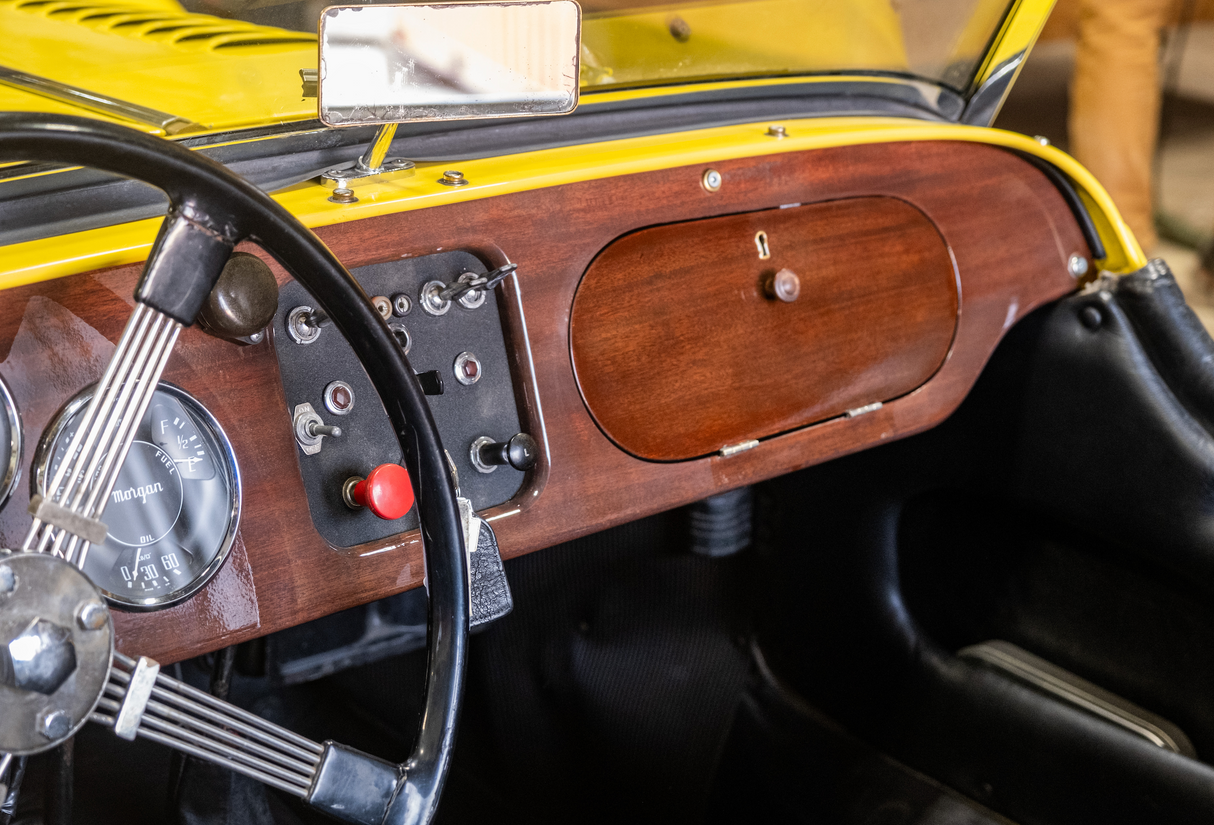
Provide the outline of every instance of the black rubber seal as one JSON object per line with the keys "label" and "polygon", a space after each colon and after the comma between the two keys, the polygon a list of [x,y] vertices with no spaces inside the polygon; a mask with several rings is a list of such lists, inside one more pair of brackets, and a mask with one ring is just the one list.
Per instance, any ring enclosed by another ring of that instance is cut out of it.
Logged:
{"label": "black rubber seal", "polygon": [[1060,192],[1079,225],[1094,260],[1101,260],[1107,257],[1107,253],[1092,218],[1069,177],[1055,166],[1040,158],[1024,152],[1016,151],[1013,152],[1041,171]]}

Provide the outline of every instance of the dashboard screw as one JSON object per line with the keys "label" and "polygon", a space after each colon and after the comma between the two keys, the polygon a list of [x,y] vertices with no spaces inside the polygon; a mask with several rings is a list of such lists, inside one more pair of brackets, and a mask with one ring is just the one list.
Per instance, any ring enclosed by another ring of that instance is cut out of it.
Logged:
{"label": "dashboard screw", "polygon": [[458,187],[468,185],[469,181],[465,178],[462,172],[457,170],[449,170],[444,172],[442,177],[438,179],[438,183],[449,186]]}
{"label": "dashboard screw", "polygon": [[788,136],[785,126],[776,124],[769,126],[765,134],[768,136],[780,139],[784,138]]}
{"label": "dashboard screw", "polygon": [[680,43],[685,43],[690,39],[692,31],[690,25],[681,17],[676,15],[669,20],[668,27],[673,38]]}
{"label": "dashboard screw", "polygon": [[335,203],[342,204],[350,204],[357,203],[359,199],[354,194],[352,190],[344,187],[334,188],[328,200]]}
{"label": "dashboard screw", "polygon": [[1068,270],[1071,275],[1076,278],[1081,277],[1087,273],[1089,268],[1088,260],[1084,257],[1078,254],[1072,254],[1069,259],[1068,264]]}
{"label": "dashboard screw", "polygon": [[1046,136],[1038,135],[1034,136],[1034,140],[1042,146],[1049,146],[1051,142]]}
{"label": "dashboard screw", "polygon": [[709,192],[716,192],[721,188],[723,179],[720,173],[714,169],[708,169],[703,173],[702,180],[702,185],[705,190]]}
{"label": "dashboard screw", "polygon": [[105,625],[107,612],[102,604],[90,600],[81,605],[77,613],[77,621],[81,628],[87,630],[101,630]]}

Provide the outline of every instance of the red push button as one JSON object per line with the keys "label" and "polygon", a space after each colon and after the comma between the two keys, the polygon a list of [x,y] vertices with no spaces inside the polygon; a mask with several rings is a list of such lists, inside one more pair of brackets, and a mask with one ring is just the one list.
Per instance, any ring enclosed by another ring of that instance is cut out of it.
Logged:
{"label": "red push button", "polygon": [[365,479],[358,481],[350,490],[350,498],[355,505],[367,507],[378,517],[387,520],[402,518],[414,505],[414,495],[408,472],[405,468],[397,464],[383,464],[372,470]]}

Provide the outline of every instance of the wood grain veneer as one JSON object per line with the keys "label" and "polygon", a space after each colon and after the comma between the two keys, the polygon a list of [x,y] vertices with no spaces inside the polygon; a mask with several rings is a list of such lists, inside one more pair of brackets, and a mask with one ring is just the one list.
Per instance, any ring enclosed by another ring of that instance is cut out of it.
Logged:
{"label": "wood grain veneer", "polygon": [[[659,461],[688,460],[746,441],[761,439],[910,392],[928,379],[942,364],[954,336],[959,301],[957,276],[946,245],[930,219],[905,201],[887,197],[865,197],[691,221],[640,230],[613,241],[590,265],[574,298],[570,334],[574,370],[590,413],[612,441],[636,456]],[[770,294],[770,283],[779,271],[791,270],[799,281],[799,295],[788,303]]]}
{"label": "wood grain veneer", "polygon": [[[326,227],[317,234],[351,267],[456,247],[471,249],[493,264],[514,260],[521,268],[499,294],[528,428],[541,442],[541,462],[514,501],[487,512],[507,558],[689,502],[724,489],[769,478],[934,426],[963,400],[1003,333],[1029,310],[1076,289],[1065,264],[1070,253],[1090,254],[1062,198],[1041,173],[1009,152],[973,143],[916,142],[845,147],[714,163],[724,180],[720,191],[710,194],[699,185],[704,166],[690,166],[498,197]],[[572,370],[568,328],[576,287],[595,256],[613,239],[648,226],[797,204],[868,196],[898,197],[924,213],[938,228],[956,263],[962,298],[953,346],[940,369],[921,387],[864,416],[833,419],[772,438],[739,455],[673,463],[645,462],[616,447],[588,414]],[[237,548],[211,585],[182,605],[152,614],[117,615],[119,649],[171,662],[417,586],[423,577],[420,541],[415,533],[342,553],[326,545],[311,526],[275,359],[270,343],[240,348],[187,329],[165,373],[207,405],[228,432],[245,476],[245,502]],[[123,267],[12,289],[0,297],[0,371],[15,389],[29,435],[23,482],[0,518],[0,540],[11,547],[23,539],[32,444],[62,401],[98,376],[129,312],[138,267]]]}

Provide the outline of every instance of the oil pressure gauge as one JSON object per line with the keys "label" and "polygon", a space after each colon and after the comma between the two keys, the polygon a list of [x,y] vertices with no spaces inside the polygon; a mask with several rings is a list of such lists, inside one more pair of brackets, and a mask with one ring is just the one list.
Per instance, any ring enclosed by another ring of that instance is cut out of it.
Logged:
{"label": "oil pressure gauge", "polygon": [[[179,388],[161,381],[137,430],[102,517],[109,531],[105,543],[90,550],[83,570],[113,605],[130,610],[154,610],[180,602],[197,592],[222,566],[231,548],[238,524],[241,499],[240,476],[231,446],[215,418],[194,398]],[[35,456],[35,492],[41,493],[62,462],[93,392],[91,387],[68,402],[45,433]]]}

